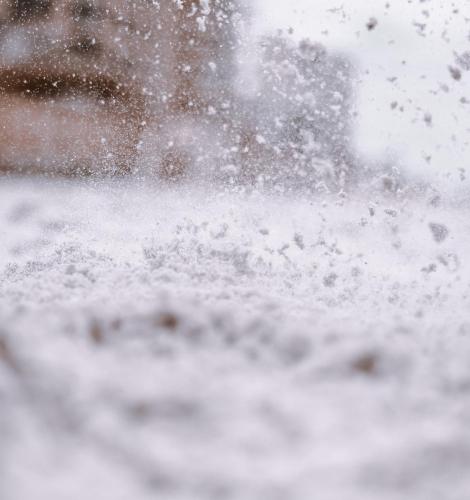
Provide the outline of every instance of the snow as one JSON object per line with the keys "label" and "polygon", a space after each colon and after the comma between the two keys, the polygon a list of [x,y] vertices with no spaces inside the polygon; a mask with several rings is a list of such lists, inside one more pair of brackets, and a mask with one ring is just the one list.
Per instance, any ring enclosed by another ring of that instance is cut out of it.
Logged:
{"label": "snow", "polygon": [[[468,78],[458,54],[468,51],[470,5],[466,0],[440,1],[391,1],[361,0],[348,2],[328,0],[294,0],[287,2],[274,2],[270,0],[255,0],[256,11],[257,32],[273,31],[281,27],[294,32],[294,36],[299,39],[306,37],[322,43],[331,51],[338,50],[350,55],[358,72],[358,85],[355,93],[357,118],[354,131],[356,148],[364,155],[381,163],[387,155],[410,174],[422,176],[443,188],[459,183],[458,168],[466,168],[465,161],[469,154],[469,145],[464,132],[468,127],[468,109],[461,105],[468,100]],[[453,78],[448,66],[463,69],[462,78],[459,82]],[[432,128],[422,119],[427,112],[433,117]],[[368,30],[367,25],[374,17],[378,23],[374,30]]]}
{"label": "snow", "polygon": [[370,191],[299,199],[171,186],[135,180],[49,180],[4,178],[0,180],[0,496],[1,500],[83,499],[237,499],[430,500],[464,500],[470,498],[468,419],[470,415],[469,212],[468,204],[414,196],[388,196]]}

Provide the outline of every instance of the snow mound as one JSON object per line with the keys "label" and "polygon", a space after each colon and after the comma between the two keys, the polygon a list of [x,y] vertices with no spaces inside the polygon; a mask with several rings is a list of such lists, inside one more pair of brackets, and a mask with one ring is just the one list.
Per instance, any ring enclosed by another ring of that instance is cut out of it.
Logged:
{"label": "snow mound", "polygon": [[393,500],[402,498],[463,500],[470,497],[468,417],[470,410],[470,355],[468,207],[382,197],[329,196],[310,200],[178,190],[141,184],[136,180],[95,182],[3,180],[0,186],[0,411],[0,496],[3,500],[60,498],[121,499],[284,499]]}

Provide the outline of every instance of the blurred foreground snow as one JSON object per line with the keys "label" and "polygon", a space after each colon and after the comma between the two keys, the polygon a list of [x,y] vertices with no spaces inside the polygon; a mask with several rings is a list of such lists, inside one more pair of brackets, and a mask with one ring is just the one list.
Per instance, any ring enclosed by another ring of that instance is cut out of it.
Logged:
{"label": "blurred foreground snow", "polygon": [[470,498],[470,435],[467,427],[470,409],[469,206],[450,206],[436,198],[417,200],[330,196],[312,201],[209,193],[140,185],[135,181],[92,182],[1,179],[0,188],[0,494],[1,500],[83,499],[306,499],[363,500],[367,499],[462,500]]}

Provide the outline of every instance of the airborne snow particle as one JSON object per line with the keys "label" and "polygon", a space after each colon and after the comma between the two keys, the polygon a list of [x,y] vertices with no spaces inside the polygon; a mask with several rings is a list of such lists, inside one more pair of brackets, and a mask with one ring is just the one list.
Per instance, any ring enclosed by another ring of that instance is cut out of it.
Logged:
{"label": "airborne snow particle", "polygon": [[306,249],[305,248],[305,245],[304,240],[302,235],[298,233],[296,233],[294,237],[294,241],[298,248],[302,250]]}
{"label": "airborne snow particle", "polygon": [[424,121],[427,126],[430,127],[432,126],[433,118],[432,119],[432,114],[428,112],[426,112],[424,116]]}
{"label": "airborne snow particle", "polygon": [[448,229],[445,225],[436,223],[430,223],[429,226],[432,233],[434,239],[437,243],[441,243],[446,240],[449,234],[449,230]]}
{"label": "airborne snow particle", "polygon": [[448,67],[448,68],[451,75],[454,80],[459,81],[460,81],[462,77],[462,73],[461,72],[458,68],[451,66]]}
{"label": "airborne snow particle", "polygon": [[374,30],[378,24],[378,20],[374,17],[371,17],[366,25],[367,29],[370,31]]}
{"label": "airborne snow particle", "polygon": [[455,54],[456,56],[456,62],[460,68],[464,71],[470,71],[470,51],[467,51],[461,54]]}
{"label": "airborne snow particle", "polygon": [[328,288],[330,288],[334,287],[338,278],[338,275],[335,273],[331,273],[324,277],[323,282],[324,286]]}

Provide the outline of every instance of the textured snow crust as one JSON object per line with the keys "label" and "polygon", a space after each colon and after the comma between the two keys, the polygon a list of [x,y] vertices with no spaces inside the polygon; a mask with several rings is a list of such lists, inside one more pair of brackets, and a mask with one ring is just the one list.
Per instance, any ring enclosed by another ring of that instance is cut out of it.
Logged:
{"label": "textured snow crust", "polygon": [[470,498],[470,327],[469,208],[431,201],[350,195],[301,200],[257,195],[224,194],[140,184],[134,181],[42,181],[1,179],[0,190],[0,499],[4,500],[146,499],[393,500],[465,500]]}

